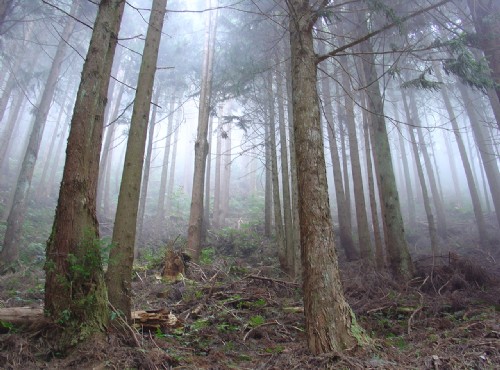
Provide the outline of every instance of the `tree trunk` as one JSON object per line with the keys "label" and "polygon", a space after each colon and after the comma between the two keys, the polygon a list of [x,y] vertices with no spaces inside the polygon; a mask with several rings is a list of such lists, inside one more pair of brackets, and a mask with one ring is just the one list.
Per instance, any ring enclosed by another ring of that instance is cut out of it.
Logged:
{"label": "tree trunk", "polygon": [[273,88],[273,72],[269,70],[267,78],[267,84],[268,120],[269,125],[265,127],[267,132],[266,136],[269,140],[271,164],[273,200],[273,204],[275,227],[275,234],[277,245],[279,262],[282,270],[288,273],[289,269],[286,256],[286,245],[284,237],[284,228],[281,207],[279,185],[279,172],[277,162],[276,130],[275,121],[275,100]]}
{"label": "tree trunk", "polygon": [[470,95],[467,89],[463,84],[459,84],[459,89],[465,104],[466,111],[469,117],[476,144],[478,147],[482,162],[485,171],[497,218],[498,224],[500,228],[500,173],[497,160],[494,154],[494,150],[492,146],[493,138],[491,138],[480,121]]}
{"label": "tree trunk", "polygon": [[201,239],[203,244],[206,240],[207,236],[207,231],[210,227],[210,205],[211,183],[211,162],[212,153],[211,155],[212,136],[213,120],[213,116],[214,115],[210,114],[208,129],[208,133],[207,142],[208,145],[207,150],[208,154],[207,155],[206,166],[205,185],[204,206],[204,210]]}
{"label": "tree trunk", "polygon": [[269,238],[271,237],[272,233],[272,229],[273,197],[272,169],[271,158],[272,153],[271,148],[269,134],[269,129],[267,125],[265,125],[264,141],[265,151],[265,185],[264,226],[264,235]]}
{"label": "tree trunk", "polygon": [[[204,58],[202,72],[202,83],[200,95],[200,102],[198,120],[198,127],[197,138],[195,144],[195,153],[194,168],[192,192],[189,223],[186,250],[197,263],[201,253],[202,230],[204,210],[204,185],[206,165],[206,159],[208,152],[208,143],[207,136],[211,102],[213,70],[213,63],[215,47],[217,16],[217,11],[209,13],[206,28]],[[208,0],[209,9],[213,6],[217,7],[218,1]]]}
{"label": "tree trunk", "polygon": [[[405,105],[405,109],[409,122],[412,122],[416,129],[419,143],[420,151],[422,155],[427,172],[429,184],[436,211],[437,221],[437,230],[440,236],[446,237],[447,233],[447,226],[443,203],[439,190],[434,171],[428,152],[427,147],[421,126],[418,109],[416,105],[415,96],[410,92],[409,101],[410,99],[409,108],[406,98],[403,92],[403,101]],[[425,203],[425,196],[422,191],[424,199],[424,205]],[[418,168],[419,164],[417,160],[417,172]],[[412,131],[410,135],[414,134]],[[420,180],[421,184],[422,186],[422,180]]]}
{"label": "tree trunk", "polygon": [[[36,163],[45,125],[55,91],[61,65],[64,59],[68,40],[71,36],[75,25],[73,19],[69,18],[62,33],[42,95],[37,107],[34,120],[29,137],[29,143],[21,166],[21,170],[17,179],[16,187],[12,206],[7,221],[7,226],[3,243],[3,248],[0,254],[0,262],[3,267],[7,267],[17,262],[19,255],[19,251],[22,229],[26,212],[28,195],[30,190],[34,169]],[[70,14],[74,17],[78,3],[74,2],[71,9]]]}
{"label": "tree trunk", "polygon": [[131,318],[131,303],[132,288],[131,283],[137,225],[137,218],[142,174],[149,116],[160,41],[166,10],[167,0],[153,0],[149,22],[138,80],[125,156],[125,160],[114,225],[106,279],[109,301],[114,309],[123,314],[129,322]]}
{"label": "tree trunk", "polygon": [[114,103],[113,111],[111,115],[111,119],[108,123],[102,150],[101,149],[100,172],[98,182],[98,196],[97,200],[98,210],[103,215],[107,215],[109,214],[107,198],[109,197],[109,193],[106,190],[106,182],[109,177],[111,162],[110,158],[112,149],[111,143],[112,144],[118,124],[117,120],[119,115],[119,111],[126,84],[122,84]]}
{"label": "tree trunk", "polygon": [[222,108],[219,114],[218,121],[218,125],[216,137],[217,138],[216,145],[216,158],[215,169],[214,192],[214,199],[213,220],[213,224],[215,228],[220,228],[220,224],[221,194],[221,180],[222,146],[222,130],[223,126],[222,119]]}
{"label": "tree trunk", "polygon": [[[375,68],[376,64],[371,43],[367,41],[360,43],[360,49],[363,55],[361,59],[365,85],[368,110],[372,113],[371,118],[373,137],[372,147],[374,152],[374,159],[377,163],[377,171],[383,221],[384,221],[385,239],[389,267],[395,275],[406,279],[411,278],[414,270],[405,236],[404,226],[400,208],[399,196],[397,191],[387,130],[385,120],[383,102],[380,90],[378,76]],[[360,13],[358,18],[363,33],[368,33],[364,15]]]}
{"label": "tree trunk", "polygon": [[225,147],[223,151],[222,184],[221,205],[220,220],[220,224],[223,228],[226,224],[226,219],[229,214],[230,183],[231,175],[232,156],[231,151],[232,142],[231,139],[231,133],[232,129],[230,121],[226,131],[227,136],[224,141]]}
{"label": "tree trunk", "polygon": [[[288,158],[288,149],[285,122],[284,99],[284,92],[283,86],[284,78],[282,69],[280,68],[276,76],[276,92],[277,98],[280,144],[280,149],[282,176],[283,210],[284,221],[285,251],[287,272],[293,277],[295,276],[295,254],[293,236],[293,224],[291,204],[290,177]],[[277,60],[277,65],[279,65],[279,61]]]}
{"label": "tree trunk", "polygon": [[[385,263],[382,236],[380,231],[376,192],[372,169],[371,148],[369,126],[370,125],[369,118],[369,113],[363,108],[364,137],[365,153],[367,164],[367,181],[369,189],[369,194],[371,214],[373,228],[375,249],[375,261],[377,269],[380,270],[385,267]],[[363,107],[366,100],[363,96]]]}
{"label": "tree trunk", "polygon": [[125,2],[121,0],[108,0],[100,3],[87,56],[84,67],[71,122],[71,128],[68,140],[66,160],[52,232],[47,244],[46,254],[45,311],[48,316],[59,324],[63,332],[58,338],[59,346],[66,348],[90,336],[94,333],[103,331],[109,319],[108,304],[105,284],[102,270],[98,223],[96,215],[96,195],[99,166],[99,150],[102,139],[103,117],[112,63]]}
{"label": "tree trunk", "polygon": [[22,112],[22,108],[27,100],[22,92],[18,91],[13,101],[5,127],[0,138],[0,169],[3,167],[4,163],[7,159],[8,148],[11,141],[15,126],[17,121],[19,117],[19,113]]}
{"label": "tree trunk", "polygon": [[[175,171],[176,165],[177,149],[178,139],[182,117],[181,101],[179,101],[177,105],[178,106],[176,116],[174,120],[175,124],[175,128],[173,128],[173,140],[171,160],[170,162],[168,180],[167,184],[165,214],[171,215],[171,207],[172,203],[173,191],[175,180]],[[177,95],[179,95],[179,99],[184,95],[181,93]]]}
{"label": "tree trunk", "polygon": [[147,200],[150,173],[152,150],[153,152],[153,145],[157,111],[158,103],[162,88],[160,84],[156,89],[154,97],[154,102],[153,109],[149,123],[147,147],[146,150],[146,155],[144,161],[144,166],[142,178],[138,212],[137,221],[138,219],[138,224],[135,245],[134,258],[137,258],[138,246],[143,237],[143,231],[145,212]]}
{"label": "tree trunk", "polygon": [[346,93],[344,99],[345,110],[349,144],[354,193],[358,236],[358,243],[361,258],[371,263],[373,260],[373,254],[371,248],[371,239],[369,231],[364,194],[364,189],[360,163],[358,142],[356,130],[356,124],[354,110],[354,102],[352,99],[353,94],[346,68],[348,65],[347,57],[341,57],[340,63],[345,63],[342,69],[342,85]]}
{"label": "tree trunk", "polygon": [[350,212],[347,205],[344,189],[342,173],[337,142],[335,132],[330,85],[330,78],[326,75],[321,81],[322,92],[323,96],[325,118],[327,126],[327,132],[333,171],[334,185],[337,204],[337,210],[339,226],[339,236],[341,246],[345,253],[347,260],[351,261],[357,259],[358,256],[352,236],[352,232],[350,218]]}
{"label": "tree trunk", "polygon": [[[486,246],[488,240],[487,235],[486,225],[479,198],[476,185],[473,177],[473,173],[462,137],[460,133],[456,117],[454,113],[448,93],[445,87],[441,91],[441,92],[452,128],[454,133],[467,180],[468,185],[478,230],[479,241],[482,246]],[[442,83],[443,81],[441,71],[439,67],[435,65],[434,70],[438,81]]]}
{"label": "tree trunk", "polygon": [[290,0],[288,4],[291,16],[289,25],[291,49],[294,132],[296,150],[299,202],[303,275],[304,308],[306,323],[306,333],[308,345],[311,352],[316,354],[340,351],[353,346],[364,339],[364,335],[343,295],[340,279],[330,212],[324,152],[317,87],[316,57],[313,45],[312,26],[316,19],[313,11],[308,1],[298,0]]}
{"label": "tree trunk", "polygon": [[156,211],[156,225],[159,226],[163,224],[165,220],[165,205],[167,182],[167,176],[169,172],[169,158],[170,154],[171,144],[173,129],[173,125],[175,114],[175,109],[176,92],[174,91],[170,99],[169,106],[169,115],[168,120],[167,135],[165,139],[165,145],[162,166],[159,190],[158,203]]}
{"label": "tree trunk", "polygon": [[[424,173],[420,159],[418,147],[414,133],[414,128],[410,126],[408,127],[409,131],[411,144],[416,160],[416,164],[423,197],[424,206],[428,223],[428,227],[430,238],[431,247],[433,258],[438,254],[438,245],[436,227],[434,221],[434,219],[430,205],[430,200],[428,194],[427,187],[425,181]],[[406,100],[404,100],[406,105]]]}

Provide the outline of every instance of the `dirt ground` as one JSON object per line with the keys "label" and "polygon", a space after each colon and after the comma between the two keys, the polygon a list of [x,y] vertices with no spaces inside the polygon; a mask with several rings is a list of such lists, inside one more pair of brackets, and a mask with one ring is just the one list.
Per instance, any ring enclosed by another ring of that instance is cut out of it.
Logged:
{"label": "dirt ground", "polygon": [[[213,240],[200,265],[189,263],[186,273],[180,281],[168,283],[161,279],[161,258],[151,258],[134,271],[134,310],[150,310],[149,315],[168,317],[155,327],[129,327],[116,320],[106,335],[81,344],[68,354],[60,354],[52,347],[40,328],[17,328],[4,323],[0,340],[0,369],[307,369],[500,369],[500,247],[494,242],[489,250],[451,245],[434,259],[425,253],[417,253],[418,238],[412,241],[412,251],[417,270],[416,278],[406,283],[396,282],[389,276],[353,262],[340,261],[345,294],[359,321],[371,338],[371,344],[363,348],[353,348],[343,353],[332,353],[320,356],[311,356],[306,347],[300,285],[284,276],[280,271],[271,244],[237,246],[232,239],[218,238]],[[41,270],[26,267],[20,271],[0,278],[0,306],[5,307],[22,306],[41,307],[43,299],[43,275]]]}

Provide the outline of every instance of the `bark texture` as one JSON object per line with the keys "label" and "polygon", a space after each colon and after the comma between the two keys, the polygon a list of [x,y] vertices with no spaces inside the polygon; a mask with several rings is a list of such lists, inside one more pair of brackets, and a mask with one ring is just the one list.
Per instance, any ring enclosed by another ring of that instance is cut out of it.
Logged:
{"label": "bark texture", "polygon": [[363,335],[348,304],[343,295],[340,279],[331,221],[324,154],[323,139],[320,120],[319,99],[316,88],[317,79],[316,58],[313,46],[312,27],[316,20],[309,1],[293,0],[288,3],[291,16],[289,25],[291,50],[294,133],[299,195],[299,206],[303,276],[304,304],[306,323],[306,333],[309,349],[315,354],[339,351],[355,346]]}
{"label": "bark texture", "polygon": [[96,195],[99,164],[99,151],[94,149],[101,147],[104,108],[112,63],[125,2],[124,0],[103,0],[100,4],[86,60],[83,67],[82,76],[73,113],[68,141],[66,160],[52,232],[47,244],[45,269],[46,273],[45,294],[45,311],[48,316],[61,325],[63,332],[59,340],[61,347],[66,348],[75,343],[103,330],[108,322],[108,303],[101,262],[101,252],[96,211]]}

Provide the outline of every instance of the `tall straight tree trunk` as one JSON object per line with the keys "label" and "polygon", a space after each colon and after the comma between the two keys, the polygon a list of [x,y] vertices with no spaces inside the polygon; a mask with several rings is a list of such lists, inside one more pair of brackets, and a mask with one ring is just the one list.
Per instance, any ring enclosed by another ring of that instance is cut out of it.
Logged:
{"label": "tall straight tree trunk", "polygon": [[[208,152],[208,142],[207,137],[210,112],[213,73],[212,72],[215,47],[217,16],[217,11],[211,11],[208,17],[206,29],[205,42],[204,58],[202,70],[202,83],[200,95],[200,102],[198,120],[198,130],[195,145],[195,155],[193,181],[189,222],[187,238],[187,245],[186,250],[196,262],[199,261],[201,250],[203,218],[204,213],[203,209],[204,203],[204,185],[206,165],[206,159]],[[208,0],[209,9],[213,6],[217,7],[218,0]]]}
{"label": "tall straight tree trunk", "polygon": [[428,224],[428,228],[430,237],[431,248],[433,257],[437,255],[438,251],[438,246],[436,226],[434,222],[434,219],[430,205],[430,200],[428,194],[423,168],[420,159],[418,147],[414,132],[414,128],[409,126],[410,139],[415,158],[416,158],[416,164],[423,197],[424,205],[425,210]]}
{"label": "tall straight tree trunk", "polygon": [[100,3],[86,60],[83,67],[82,76],[73,113],[68,141],[66,160],[52,232],[47,244],[45,269],[46,275],[44,312],[64,330],[58,341],[62,349],[66,348],[76,341],[82,340],[95,333],[104,331],[109,319],[108,303],[102,267],[96,206],[97,181],[99,170],[99,150],[102,139],[103,118],[110,73],[125,2],[124,0],[108,0]]}
{"label": "tall straight tree trunk", "polygon": [[346,257],[349,261],[357,259],[358,256],[352,236],[352,231],[350,219],[350,212],[348,208],[344,190],[343,180],[338,147],[335,132],[334,122],[332,107],[332,102],[329,76],[325,76],[321,79],[322,95],[323,93],[325,118],[327,126],[327,132],[333,171],[334,185],[337,203],[337,210],[339,226],[339,236],[341,246],[345,253]]}
{"label": "tall straight tree trunk", "polygon": [[214,187],[214,200],[213,219],[213,223],[215,228],[220,228],[221,196],[221,180],[222,150],[222,130],[223,126],[222,119],[222,109],[219,113],[218,121],[218,125],[216,137],[216,155]]}
{"label": "tall straight tree trunk", "polygon": [[5,127],[0,138],[0,169],[2,168],[7,157],[7,150],[11,141],[15,126],[20,114],[23,110],[21,108],[23,107],[27,100],[22,92],[18,91],[13,101]]}
{"label": "tall straight tree trunk", "polygon": [[[369,123],[369,113],[364,109],[363,110],[364,140],[366,161],[367,163],[367,181],[369,189],[369,193],[371,216],[373,228],[375,249],[375,263],[378,270],[384,269],[385,265],[382,236],[380,231],[376,192],[374,180],[371,155],[372,153],[371,149]],[[364,107],[366,98],[362,97],[363,107]]]}
{"label": "tall straight tree trunk", "polygon": [[343,87],[346,92],[344,99],[346,118],[346,123],[348,134],[349,145],[355,202],[359,249],[361,258],[369,262],[373,261],[373,256],[371,248],[371,239],[369,231],[364,194],[364,190],[359,153],[359,151],[354,110],[354,103],[351,96],[353,94],[347,72],[348,61],[346,57],[341,57],[340,63],[345,63],[341,73],[342,75],[342,83]]}
{"label": "tall straight tree trunk", "polygon": [[132,288],[131,283],[137,225],[137,217],[144,158],[151,101],[161,36],[166,10],[167,0],[153,0],[138,79],[125,158],[112,238],[112,247],[110,251],[106,279],[109,301],[114,309],[123,314],[129,321],[131,318],[131,304]]}
{"label": "tall straight tree trunk", "polygon": [[[97,201],[98,209],[103,216],[109,214],[107,199],[109,199],[109,193],[106,189],[106,182],[109,178],[111,163],[110,157],[112,149],[111,145],[113,141],[118,124],[116,121],[118,117],[125,86],[125,84],[122,84],[118,93],[111,116],[112,118],[108,124],[103,145],[100,163],[100,173],[98,181],[98,196]],[[108,183],[108,190],[109,188],[109,181]]]}
{"label": "tall straight tree trunk", "polygon": [[[300,231],[299,212],[298,187],[296,161],[294,133],[293,118],[292,93],[291,78],[291,63],[289,57],[288,60],[285,64],[286,71],[285,75],[287,98],[287,114],[289,143],[290,159],[291,196],[293,221],[293,247],[295,255],[294,260],[295,264],[294,269],[296,278],[301,279],[302,273],[300,243]],[[290,48],[289,41],[287,38],[286,52],[287,58],[290,54]]]}
{"label": "tall straight tree trunk", "polygon": [[491,194],[499,228],[500,226],[500,173],[497,159],[494,153],[494,149],[492,143],[494,139],[490,137],[488,133],[479,118],[468,90],[463,84],[458,84],[462,98],[464,101],[466,110],[469,117],[475,141],[479,151]]}
{"label": "tall straight tree trunk", "polygon": [[[5,267],[11,265],[18,260],[20,243],[23,225],[27,207],[27,202],[34,170],[47,118],[54,95],[60,71],[61,65],[64,59],[68,41],[74,29],[75,23],[73,19],[69,18],[63,30],[42,95],[37,107],[34,120],[31,131],[29,135],[29,143],[21,166],[21,170],[18,176],[13,200],[13,204],[8,217],[3,246],[0,256],[0,264]],[[70,13],[71,16],[75,16],[78,4],[74,1]]]}
{"label": "tall straight tree trunk", "polygon": [[202,242],[206,242],[207,231],[210,227],[210,205],[211,183],[211,154],[212,136],[213,118],[213,114],[210,114],[208,129],[208,137],[207,141],[208,147],[207,151],[208,151],[207,157],[206,170],[205,180],[204,211],[202,229]]}
{"label": "tall straight tree trunk", "polygon": [[154,104],[153,109],[149,123],[147,147],[146,150],[146,155],[144,161],[144,166],[141,185],[138,214],[137,220],[138,224],[135,245],[134,257],[137,258],[138,248],[138,243],[143,239],[143,231],[145,212],[147,200],[150,174],[151,160],[152,155],[157,111],[159,98],[161,93],[162,86],[160,84],[156,89],[154,96]]}
{"label": "tall straight tree trunk", "polygon": [[220,221],[221,226],[226,226],[226,219],[229,214],[230,185],[231,174],[232,156],[232,127],[229,121],[226,133],[227,135],[224,141],[225,147],[223,151],[222,184],[221,204]]}
{"label": "tall straight tree trunk", "polygon": [[[403,101],[405,104],[405,110],[407,110],[407,116],[416,128],[420,148],[426,169],[432,196],[436,210],[437,222],[437,230],[440,236],[446,237],[447,233],[447,224],[443,204],[443,200],[441,196],[431,160],[427,149],[427,145],[422,131],[421,124],[414,94],[410,91],[409,102],[409,109],[407,103],[406,96],[403,94]],[[422,192],[424,199],[424,205],[425,203],[425,196]],[[417,172],[418,168],[418,161],[417,164]],[[409,135],[413,134],[411,131]]]}
{"label": "tall straight tree trunk", "polygon": [[175,124],[175,128],[173,128],[173,139],[172,152],[170,164],[169,168],[170,174],[169,172],[167,187],[166,196],[166,200],[165,213],[170,216],[172,214],[171,210],[173,194],[175,179],[176,161],[177,157],[178,137],[179,137],[180,125],[182,121],[182,117],[183,113],[181,107],[181,102],[180,100],[184,93],[179,93],[179,101],[177,104],[178,108],[176,111],[176,117],[174,120]]}
{"label": "tall straight tree trunk", "polygon": [[[448,93],[446,88],[442,88],[441,92],[448,115],[455,137],[464,169],[468,185],[477,226],[478,230],[479,241],[482,246],[486,246],[488,238],[487,237],[487,231],[483,213],[477,189],[469,159],[466,150],[453,109]],[[441,71],[439,67],[435,65],[434,70],[438,81],[442,83],[443,81]]]}
{"label": "tall straight tree trunk", "polygon": [[270,141],[270,131],[268,125],[265,125],[264,128],[265,164],[265,189],[264,229],[264,233],[266,237],[271,237],[272,233],[272,226],[273,202],[273,194],[272,171],[271,157],[272,155]]}
{"label": "tall straight tree trunk", "polygon": [[290,267],[287,263],[286,252],[286,243],[284,237],[284,228],[281,210],[279,183],[279,173],[277,161],[276,129],[275,120],[275,98],[273,88],[273,72],[269,70],[267,80],[267,92],[269,128],[266,127],[269,133],[269,141],[271,162],[272,176],[273,203],[275,227],[275,233],[278,250],[278,256],[282,270],[288,273]]}
{"label": "tall straight tree trunk", "polygon": [[[366,94],[368,110],[372,113],[371,121],[373,130],[373,138],[372,147],[375,154],[374,159],[377,163],[379,189],[381,200],[382,215],[384,223],[386,250],[389,267],[395,275],[408,279],[413,275],[413,265],[406,240],[398,193],[392,163],[392,159],[385,119],[383,102],[380,90],[373,48],[369,41],[365,41],[360,44],[362,67],[364,75],[364,83],[366,87]],[[363,14],[358,13],[362,33],[368,33],[366,22]]]}
{"label": "tall straight tree trunk", "polygon": [[276,89],[278,113],[279,130],[280,140],[280,149],[282,176],[283,209],[285,245],[285,251],[287,272],[292,276],[295,276],[295,254],[293,236],[293,224],[291,204],[290,177],[288,158],[288,149],[285,122],[284,99],[284,91],[283,86],[284,78],[281,67],[276,76]]}
{"label": "tall straight tree trunk", "polygon": [[303,274],[304,308],[306,324],[306,334],[309,350],[315,354],[341,351],[357,344],[364,339],[364,334],[356,322],[355,317],[344,297],[340,279],[329,204],[326,170],[317,86],[316,56],[314,50],[312,28],[317,16],[308,0],[290,0],[288,4],[290,15],[289,27],[291,51],[294,133],[296,148],[297,169],[299,196],[299,204]]}
{"label": "tall straight tree trunk", "polygon": [[17,74],[13,71],[11,71],[9,75],[9,77],[3,90],[2,97],[1,95],[0,102],[0,121],[2,120],[5,113],[7,109],[7,106],[16,85],[16,81],[15,74]]}
{"label": "tall straight tree trunk", "polygon": [[158,203],[156,211],[156,223],[159,227],[165,220],[165,204],[167,184],[169,169],[169,158],[170,154],[171,144],[175,114],[175,109],[176,93],[174,92],[170,99],[169,106],[169,114],[167,126],[167,135],[165,139],[165,146],[163,156],[162,167],[160,181]]}

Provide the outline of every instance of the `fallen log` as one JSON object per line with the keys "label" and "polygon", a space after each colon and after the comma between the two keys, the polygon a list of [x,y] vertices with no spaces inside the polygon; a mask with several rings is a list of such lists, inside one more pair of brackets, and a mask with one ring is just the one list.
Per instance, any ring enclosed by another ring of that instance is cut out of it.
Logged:
{"label": "fallen log", "polygon": [[43,309],[39,308],[25,307],[12,307],[10,308],[0,308],[0,322],[5,323],[10,323],[16,325],[21,325],[37,323],[44,322],[49,322],[49,320],[44,316]]}

